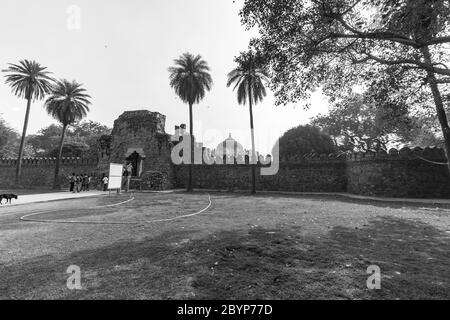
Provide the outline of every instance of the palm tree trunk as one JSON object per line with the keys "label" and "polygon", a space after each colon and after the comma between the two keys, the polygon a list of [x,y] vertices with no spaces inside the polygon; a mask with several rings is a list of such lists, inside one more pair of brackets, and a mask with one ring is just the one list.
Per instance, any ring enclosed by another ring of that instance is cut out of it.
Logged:
{"label": "palm tree trunk", "polygon": [[[427,71],[429,82],[430,87],[432,92],[435,104],[437,114],[438,118],[443,134],[444,139],[445,149],[447,160],[447,165],[450,174],[450,129],[441,94],[438,86],[437,81],[435,74],[431,71]],[[425,62],[430,65],[432,65],[432,61],[430,52],[428,47],[423,47],[421,50],[424,57]]]}
{"label": "palm tree trunk", "polygon": [[31,106],[31,92],[30,95],[28,99],[27,100],[27,107],[26,112],[23,129],[20,145],[19,150],[16,169],[16,170],[15,182],[17,186],[20,182],[20,180],[22,165],[23,151],[25,143],[27,129],[28,125],[29,117]]}
{"label": "palm tree trunk", "polygon": [[63,127],[60,141],[59,150],[56,162],[55,169],[54,181],[53,185],[53,189],[59,189],[58,179],[60,167],[60,163],[61,161],[63,148],[66,131],[67,125],[63,125]]}
{"label": "palm tree trunk", "polygon": [[189,192],[193,191],[193,184],[192,186],[193,181],[193,177],[194,157],[194,139],[193,118],[193,104],[189,102],[189,111],[190,131],[190,137],[191,141],[190,146],[190,159],[188,184],[187,191]]}
{"label": "palm tree trunk", "polygon": [[252,172],[252,194],[256,194],[256,161],[255,163],[256,157],[255,147],[254,128],[253,118],[252,103],[252,90],[250,82],[248,85],[249,109],[250,115],[251,140],[252,146],[251,164]]}

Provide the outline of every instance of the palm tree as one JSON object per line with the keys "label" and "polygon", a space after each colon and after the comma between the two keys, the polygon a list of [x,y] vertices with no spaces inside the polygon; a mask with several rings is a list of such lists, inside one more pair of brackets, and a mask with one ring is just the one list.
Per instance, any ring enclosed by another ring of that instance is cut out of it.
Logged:
{"label": "palm tree", "polygon": [[253,117],[253,104],[256,104],[266,96],[266,91],[264,83],[268,81],[269,74],[267,69],[264,65],[262,57],[252,51],[248,51],[240,54],[240,56],[234,59],[238,66],[228,74],[227,88],[234,84],[233,90],[237,90],[237,95],[238,103],[244,105],[248,102],[249,106],[251,135],[252,151],[251,159],[252,167],[252,193],[256,193],[256,171],[255,162],[256,158],[255,149],[254,128]]}
{"label": "palm tree", "polygon": [[40,64],[34,61],[22,60],[17,64],[9,64],[8,68],[2,71],[6,73],[5,77],[6,79],[5,83],[11,86],[13,93],[18,97],[27,99],[27,106],[21,140],[19,150],[16,169],[15,183],[19,185],[21,172],[23,152],[28,124],[31,105],[32,101],[38,100],[42,100],[49,91],[54,80],[50,77],[50,73],[46,71],[46,67],[41,66]]}
{"label": "palm tree", "polygon": [[185,53],[175,60],[174,59],[175,66],[169,68],[168,70],[170,74],[170,85],[181,99],[181,100],[189,105],[190,136],[191,140],[191,156],[189,170],[188,191],[192,191],[192,183],[194,160],[194,141],[193,114],[193,104],[198,103],[204,98],[206,91],[210,91],[212,84],[212,79],[209,73],[209,68],[206,61],[205,62],[199,54],[195,56],[189,53]]}
{"label": "palm tree", "polygon": [[50,97],[45,102],[45,106],[47,113],[60,122],[63,127],[59,146],[59,150],[56,163],[54,181],[53,187],[54,189],[58,188],[58,177],[64,142],[66,131],[69,125],[72,125],[76,122],[84,118],[89,110],[89,106],[91,103],[89,99],[91,98],[86,92],[82,85],[74,81],[71,82],[64,79],[59,81],[54,85]]}

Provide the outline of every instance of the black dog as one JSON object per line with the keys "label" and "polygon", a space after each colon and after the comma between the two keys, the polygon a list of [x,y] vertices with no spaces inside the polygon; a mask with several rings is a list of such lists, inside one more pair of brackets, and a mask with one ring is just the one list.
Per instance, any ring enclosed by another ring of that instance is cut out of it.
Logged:
{"label": "black dog", "polygon": [[11,204],[11,199],[18,199],[18,196],[14,194],[0,194],[0,206],[2,203],[3,199],[6,199],[6,205],[7,203]]}

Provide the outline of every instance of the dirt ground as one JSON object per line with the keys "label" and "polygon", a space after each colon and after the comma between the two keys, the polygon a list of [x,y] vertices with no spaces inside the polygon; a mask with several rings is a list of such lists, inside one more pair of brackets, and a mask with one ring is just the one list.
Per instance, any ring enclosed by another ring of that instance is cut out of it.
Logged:
{"label": "dirt ground", "polygon": [[[68,200],[0,208],[0,299],[6,299],[450,299],[450,208],[441,207],[356,200],[327,196],[240,195],[223,193],[193,193],[137,193],[134,200],[115,206],[110,206],[129,199],[127,195]],[[65,271],[72,265],[80,266],[82,290],[69,290],[65,284],[70,275]],[[381,290],[369,290],[366,283],[369,276],[367,267],[377,265],[381,271]],[[20,217],[34,213],[29,219],[54,221],[49,223],[19,221]],[[194,214],[210,205],[209,198],[212,206],[200,214],[178,219],[182,215]],[[85,223],[63,223],[69,220]]]}

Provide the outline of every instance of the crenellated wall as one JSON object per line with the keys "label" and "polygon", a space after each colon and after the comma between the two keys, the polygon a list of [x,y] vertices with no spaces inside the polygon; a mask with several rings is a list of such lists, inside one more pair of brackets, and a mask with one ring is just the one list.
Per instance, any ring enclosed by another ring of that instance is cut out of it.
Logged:
{"label": "crenellated wall", "polygon": [[[34,158],[30,159],[23,159],[21,179],[21,186],[25,188],[50,187],[53,185],[54,173],[56,161],[56,158]],[[82,174],[90,174],[93,178],[92,185],[95,186],[101,175],[97,168],[97,161],[78,158],[62,158],[60,169],[60,182],[61,187],[65,187],[68,183],[67,178],[71,173]],[[16,159],[0,159],[0,188],[9,188],[14,186],[15,176]]]}
{"label": "crenellated wall", "polygon": [[[346,192],[346,164],[345,159],[339,159],[334,156],[330,158],[322,156],[317,157],[298,159],[284,160],[281,162],[278,174],[269,176],[262,176],[260,173],[261,164],[257,164],[256,177],[257,190],[313,192]],[[194,187],[198,188],[228,190],[243,190],[251,188],[251,167],[247,164],[215,164],[211,165],[203,164],[194,166]],[[185,188],[188,175],[188,165],[175,166],[176,187],[181,188]]]}
{"label": "crenellated wall", "polygon": [[[22,161],[22,166],[37,166],[56,165],[56,158],[24,158]],[[67,158],[61,158],[61,165],[75,165],[79,166],[92,165],[96,166],[98,162],[90,159],[84,159],[77,157],[69,157]],[[17,163],[17,159],[4,159],[0,158],[0,167],[6,167],[15,166]]]}
{"label": "crenellated wall", "polygon": [[[347,192],[356,194],[375,196],[424,198],[450,198],[450,175],[445,164],[447,161],[443,150],[436,148],[404,148],[400,150],[392,149],[388,152],[321,155],[312,154],[297,158],[281,158],[278,175],[268,176],[260,176],[260,163],[257,169],[257,190],[312,192]],[[203,164],[194,166],[194,188],[229,190],[243,190],[251,188],[251,167],[247,164],[216,164],[212,165]],[[185,188],[187,179],[188,165],[171,166],[166,144],[157,144],[161,149],[148,149],[148,157],[152,160],[152,154],[159,155],[147,164],[143,175],[144,189],[152,188],[152,184],[157,183],[157,189],[176,188]],[[51,186],[56,158],[41,158],[39,159],[24,159],[22,170],[22,185],[26,187]],[[71,173],[88,173],[94,177],[93,186],[98,181],[105,170],[99,163],[78,158],[64,158],[62,161],[60,179],[62,187],[67,185],[67,176]],[[16,160],[8,159],[0,159],[0,188],[7,188],[13,186]]]}
{"label": "crenellated wall", "polygon": [[447,161],[443,150],[438,148],[414,149],[404,148],[399,151],[395,149],[391,149],[388,153],[384,152],[374,153],[361,153],[349,155],[347,159],[347,190],[349,193],[365,195],[393,197],[426,198],[450,198],[450,175],[447,166],[437,163],[446,163]]}
{"label": "crenellated wall", "polygon": [[[438,148],[404,148],[399,151],[392,148],[389,152],[340,154],[322,155],[312,154],[301,157],[287,158],[280,158],[280,168],[278,174],[273,176],[261,176],[258,168],[257,175],[257,190],[312,192],[347,192],[355,194],[375,196],[423,198],[450,198],[450,175],[445,164],[447,161],[443,150]],[[194,186],[198,188],[219,189],[250,189],[251,183],[251,168],[247,165],[203,165],[195,165],[194,176]],[[176,187],[184,187],[187,179],[187,165],[176,166]]]}

